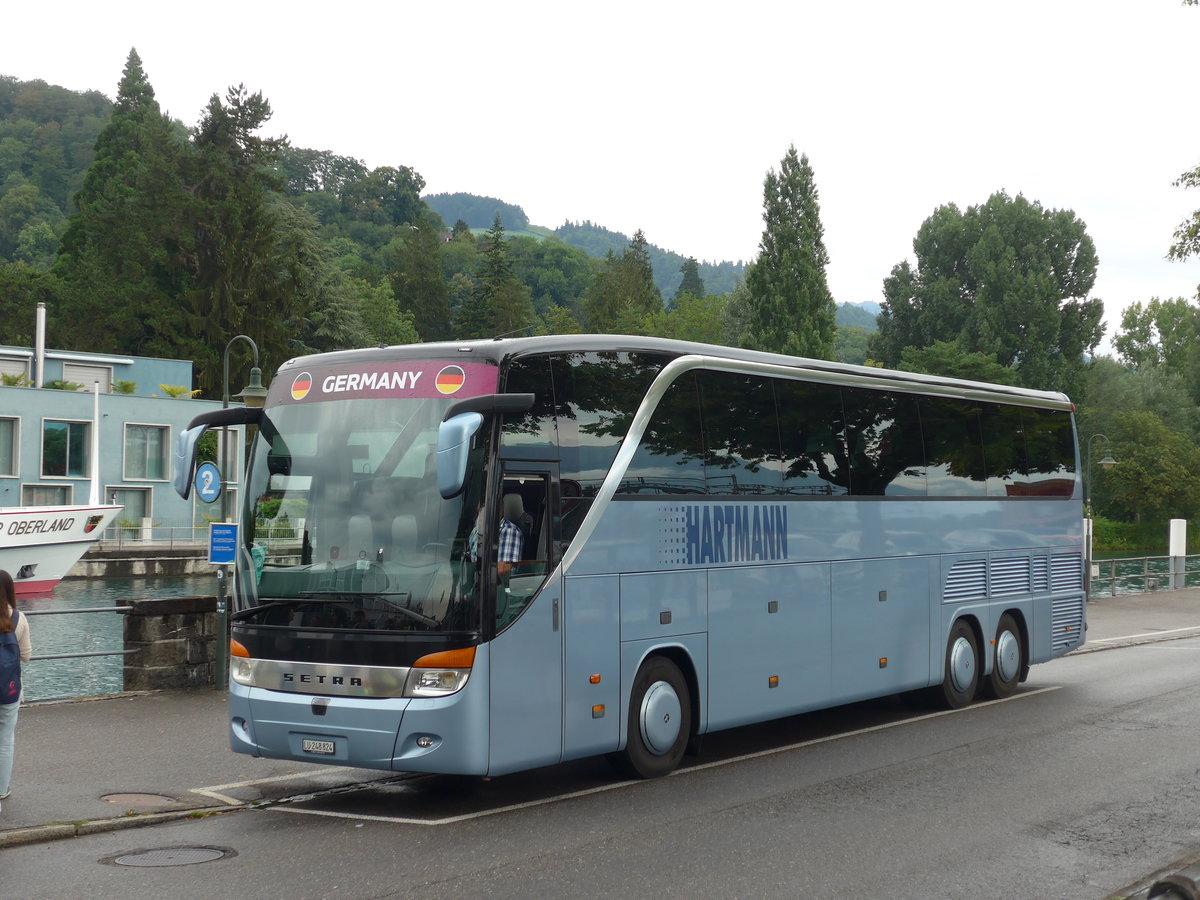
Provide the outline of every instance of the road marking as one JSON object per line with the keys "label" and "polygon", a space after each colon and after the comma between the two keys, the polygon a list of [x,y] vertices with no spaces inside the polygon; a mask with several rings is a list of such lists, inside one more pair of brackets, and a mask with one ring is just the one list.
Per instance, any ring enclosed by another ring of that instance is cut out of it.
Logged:
{"label": "road marking", "polygon": [[189,792],[220,801],[232,806],[243,806],[247,801],[232,798],[217,792],[234,788],[273,783],[331,774],[346,774],[346,767],[324,767],[305,772],[286,775],[274,776],[190,789]]}
{"label": "road marking", "polygon": [[[432,826],[447,825],[540,806],[646,783],[643,779],[633,779],[531,801],[438,819],[419,819],[396,816],[362,815],[338,812],[296,808],[285,805],[271,806],[270,810],[298,814],[387,823]],[[814,746],[834,741],[882,731],[909,724],[974,710],[1059,690],[1061,686],[1054,685],[1019,693],[1007,698],[974,704],[955,710],[944,710],[869,727],[822,737],[703,764],[692,765],[672,771],[671,776],[683,775]]]}
{"label": "road marking", "polygon": [[1191,626],[1189,627],[1114,637],[1103,639],[1089,639],[1087,643],[1093,644],[1132,640],[1147,637],[1153,637],[1191,631],[1196,631],[1200,637],[1200,626]]}
{"label": "road marking", "polygon": [[942,717],[1037,695],[1061,689],[1061,686],[1049,686],[1020,693],[1007,698],[969,705],[960,709],[942,710],[895,722],[878,725],[805,741],[705,764],[700,764],[675,771],[672,775],[714,768],[725,764],[753,759],[817,745],[837,740],[886,730],[898,726]]}

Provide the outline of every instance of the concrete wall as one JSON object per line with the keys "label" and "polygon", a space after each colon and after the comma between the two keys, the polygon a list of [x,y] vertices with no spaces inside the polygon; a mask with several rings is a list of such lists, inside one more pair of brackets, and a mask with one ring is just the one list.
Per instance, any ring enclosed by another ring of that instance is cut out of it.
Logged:
{"label": "concrete wall", "polygon": [[124,674],[124,690],[129,691],[162,690],[213,686],[214,677],[214,653],[217,642],[216,598],[209,596],[162,599],[134,599],[129,602],[131,609],[125,618],[125,649],[138,651],[125,657]]}
{"label": "concrete wall", "polygon": [[167,549],[151,546],[142,549],[126,546],[118,549],[108,550],[91,550],[68,571],[66,578],[86,578],[203,575],[213,575],[215,588],[215,568],[208,560],[207,548],[192,549],[179,547]]}

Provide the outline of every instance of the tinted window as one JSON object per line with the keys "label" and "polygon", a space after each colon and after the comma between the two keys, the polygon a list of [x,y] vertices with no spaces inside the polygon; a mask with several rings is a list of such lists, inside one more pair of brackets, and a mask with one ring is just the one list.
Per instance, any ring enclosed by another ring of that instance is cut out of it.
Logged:
{"label": "tinted window", "polygon": [[987,491],[989,496],[1009,496],[1014,485],[1022,481],[1027,469],[1026,443],[1022,427],[1021,410],[1017,407],[986,403],[980,406],[980,420],[987,479]]}
{"label": "tinted window", "polygon": [[849,493],[849,469],[844,440],[844,417],[840,388],[831,385],[779,379],[775,386],[781,447],[782,491],[787,494],[803,496],[829,496]]}
{"label": "tinted window", "polygon": [[513,361],[509,366],[504,390],[509,393],[532,393],[536,396],[533,408],[523,415],[505,417],[502,428],[502,454],[510,458],[535,459],[558,459],[558,441],[554,403],[554,385],[549,356],[537,356]]}
{"label": "tinted window", "polygon": [[652,416],[619,489],[623,494],[706,494],[704,462],[705,451],[701,435],[701,424],[696,379],[693,373],[685,373],[667,389]]}
{"label": "tinted window", "polygon": [[930,496],[986,496],[986,479],[980,423],[980,409],[978,403],[966,400],[924,396],[920,401],[921,428],[924,439],[927,462],[928,492]]}
{"label": "tinted window", "polygon": [[669,361],[668,357],[652,354],[608,352],[567,354],[554,359],[553,368],[560,446],[561,474],[564,496],[591,497],[595,495],[608,472],[619,447],[647,390],[660,369]]}
{"label": "tinted window", "polygon": [[1020,495],[1070,497],[1073,491],[1076,471],[1075,442],[1070,413],[1063,411],[1021,407],[1020,412],[1027,454],[1027,468],[1023,482],[1014,486],[1010,493]]}
{"label": "tinted window", "polygon": [[701,371],[697,375],[700,387],[702,414],[707,452],[705,469],[708,494],[779,494],[782,488],[778,425],[772,381],[762,377],[723,372]]}
{"label": "tinted window", "polygon": [[842,392],[845,411],[845,436],[849,462],[851,492],[856,495],[895,495],[924,496],[926,492],[925,459],[916,397],[907,394],[846,387]]}

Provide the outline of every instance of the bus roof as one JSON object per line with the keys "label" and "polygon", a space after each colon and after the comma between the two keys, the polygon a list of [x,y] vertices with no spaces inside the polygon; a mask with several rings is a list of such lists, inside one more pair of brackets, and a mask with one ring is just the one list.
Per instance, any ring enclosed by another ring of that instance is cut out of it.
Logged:
{"label": "bus roof", "polygon": [[279,369],[280,374],[295,368],[320,364],[331,365],[409,359],[437,359],[500,363],[505,360],[530,355],[573,352],[653,352],[675,357],[692,355],[777,366],[835,376],[841,374],[894,383],[898,389],[917,391],[944,386],[966,391],[976,390],[995,395],[1007,395],[1018,401],[1039,401],[1058,407],[1071,404],[1069,398],[1060,392],[1034,390],[1012,386],[769,353],[724,346],[643,336],[602,334],[562,334],[545,336],[438,342],[338,351],[289,359]]}

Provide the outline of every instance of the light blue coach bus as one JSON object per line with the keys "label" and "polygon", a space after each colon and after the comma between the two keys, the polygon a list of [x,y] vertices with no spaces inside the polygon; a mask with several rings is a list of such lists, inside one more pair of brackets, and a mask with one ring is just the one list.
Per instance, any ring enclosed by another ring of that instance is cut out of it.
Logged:
{"label": "light blue coach bus", "polygon": [[[231,738],[233,749],[246,754],[392,770],[493,775],[605,753],[624,771],[647,778],[669,773],[704,733],[898,692],[926,688],[951,707],[1013,693],[1031,666],[1082,645],[1085,613],[1078,453],[1070,401],[1059,394],[650,338],[571,335],[357,350],[294,358],[277,372],[264,410],[236,409],[199,416],[179,440],[175,484],[187,495],[199,434],[222,423],[258,425],[247,475],[231,628]],[[518,562],[498,566],[497,535],[504,512],[523,534]]]}

